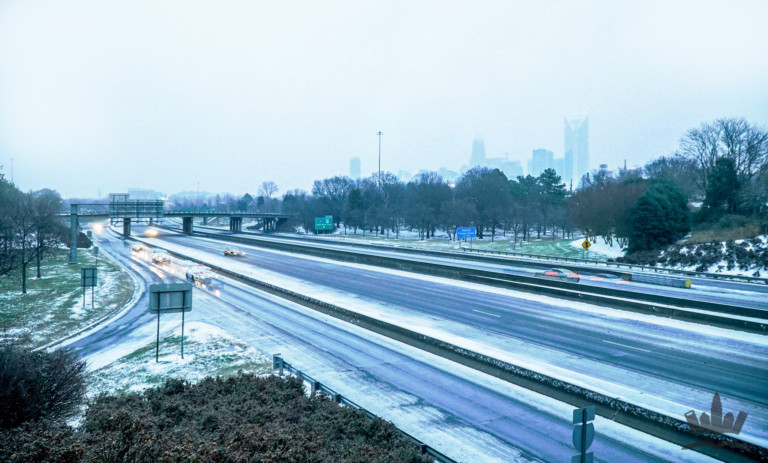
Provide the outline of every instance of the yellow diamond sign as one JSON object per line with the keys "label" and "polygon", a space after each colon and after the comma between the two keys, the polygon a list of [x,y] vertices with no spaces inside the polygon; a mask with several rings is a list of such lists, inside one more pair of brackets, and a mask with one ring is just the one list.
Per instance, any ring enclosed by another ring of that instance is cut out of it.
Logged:
{"label": "yellow diamond sign", "polygon": [[589,249],[591,246],[592,245],[588,239],[584,239],[586,240],[582,243],[582,246],[585,251]]}

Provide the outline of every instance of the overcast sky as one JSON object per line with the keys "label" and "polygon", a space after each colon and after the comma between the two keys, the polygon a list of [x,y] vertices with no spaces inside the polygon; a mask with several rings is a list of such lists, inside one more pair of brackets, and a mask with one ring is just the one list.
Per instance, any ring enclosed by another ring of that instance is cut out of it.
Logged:
{"label": "overcast sky", "polygon": [[218,1],[67,1],[1,0],[0,5],[0,171],[10,178],[10,157],[14,158],[14,178],[21,189],[55,188],[67,197],[149,188],[169,193],[186,190],[241,193],[254,192],[263,180],[276,181],[281,193],[294,188],[310,189],[313,179],[349,174],[349,158],[360,157],[364,176],[377,170],[377,131],[382,130],[382,169],[395,172],[444,167],[456,170],[469,162],[473,138],[483,137],[488,158],[505,155],[526,163],[535,148],[547,148],[563,156],[563,117],[589,116],[591,166],[643,165],[648,159],[673,152],[686,129],[720,117],[744,117],[757,125],[768,126],[768,1],[539,1]]}

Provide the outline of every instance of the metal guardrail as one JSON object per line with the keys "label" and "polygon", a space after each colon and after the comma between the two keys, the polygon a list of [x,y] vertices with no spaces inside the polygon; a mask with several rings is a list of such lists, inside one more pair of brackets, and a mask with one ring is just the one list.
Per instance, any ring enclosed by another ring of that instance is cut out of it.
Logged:
{"label": "metal guardrail", "polygon": [[631,281],[642,283],[656,284],[657,285],[684,288],[691,288],[691,280],[682,278],[677,276],[650,274],[639,272],[631,274]]}
{"label": "metal guardrail", "polygon": [[768,284],[768,279],[757,277],[719,274],[707,272],[700,272],[678,269],[671,269],[641,265],[630,264],[617,262],[603,261],[592,259],[586,259],[523,253],[517,252],[485,250],[462,248],[462,251],[466,253],[472,253],[519,257],[541,260],[592,264],[610,266],[618,268],[625,267],[630,270],[652,271],[655,273],[664,273],[672,275],[676,274],[696,277],[764,284]]}
{"label": "metal guardrail", "polygon": [[[367,417],[373,419],[377,416],[364,408],[304,373],[287,362],[278,354],[274,354],[272,368],[279,371],[281,377],[285,370],[297,377],[310,384],[310,394],[314,395],[315,393],[320,392],[324,393],[337,403],[343,405],[363,411]],[[395,427],[400,434],[420,449],[422,455],[427,454],[434,458],[441,463],[458,463],[452,459],[399,428]]]}

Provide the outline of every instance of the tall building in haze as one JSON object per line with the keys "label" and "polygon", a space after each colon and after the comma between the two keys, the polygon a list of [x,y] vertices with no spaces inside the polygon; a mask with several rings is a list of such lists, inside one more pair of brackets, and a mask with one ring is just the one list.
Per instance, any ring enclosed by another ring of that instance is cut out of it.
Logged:
{"label": "tall building in haze", "polygon": [[547,169],[553,168],[553,152],[545,149],[537,149],[532,151],[532,157],[529,171],[529,175],[537,177]]}
{"label": "tall building in haze", "polygon": [[470,167],[484,166],[486,164],[485,149],[484,142],[481,138],[476,138],[473,142],[472,149],[472,153],[470,161]]}
{"label": "tall building in haze", "polygon": [[589,171],[588,127],[588,116],[581,120],[574,119],[570,120],[565,117],[564,138],[565,142],[564,157],[564,176],[563,180],[567,183],[573,180],[577,186],[583,176]]}
{"label": "tall building in haze", "polygon": [[355,157],[350,159],[349,175],[352,180],[359,180],[361,177],[361,162],[359,157]]}

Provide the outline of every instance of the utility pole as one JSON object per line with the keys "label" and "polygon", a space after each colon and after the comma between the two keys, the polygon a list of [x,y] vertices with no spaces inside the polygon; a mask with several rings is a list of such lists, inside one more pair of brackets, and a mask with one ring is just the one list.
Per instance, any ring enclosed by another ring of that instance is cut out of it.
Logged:
{"label": "utility pole", "polygon": [[14,164],[13,166],[14,159],[12,156],[10,159],[11,167],[10,171],[11,175],[11,182],[13,185],[14,181],[14,168],[13,170]]}
{"label": "utility pole", "polygon": [[381,139],[382,133],[380,130],[378,133],[378,175],[379,183],[381,186]]}

